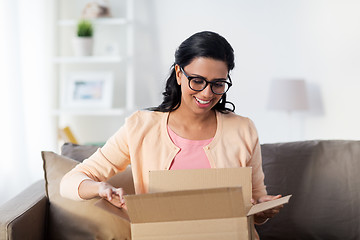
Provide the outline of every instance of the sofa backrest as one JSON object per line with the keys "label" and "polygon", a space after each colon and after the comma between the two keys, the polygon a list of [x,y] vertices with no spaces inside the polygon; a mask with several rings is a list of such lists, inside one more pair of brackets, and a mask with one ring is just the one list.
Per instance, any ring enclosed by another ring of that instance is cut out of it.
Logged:
{"label": "sofa backrest", "polygon": [[330,140],[328,141],[310,141],[268,144],[261,145],[263,163],[263,167],[268,194],[272,195],[283,194],[281,195],[293,194],[290,202],[281,210],[279,214],[265,224],[256,227],[262,240],[273,239],[360,239],[360,179],[359,175],[360,165],[360,141]]}
{"label": "sofa backrest", "polygon": [[[46,195],[49,200],[49,206],[46,239],[57,239],[61,240],[74,239],[117,239],[121,240],[130,239],[130,224],[128,220],[120,218],[99,208],[94,204],[100,199],[94,199],[86,201],[75,201],[61,197],[59,192],[60,182],[63,176],[83,160],[87,158],[99,148],[96,146],[83,146],[68,144],[63,146],[62,156],[52,152],[42,152],[43,163],[44,165],[45,185]],[[131,167],[113,177],[108,181],[117,187],[123,187],[126,193],[130,194],[134,194],[134,186],[132,176]]]}

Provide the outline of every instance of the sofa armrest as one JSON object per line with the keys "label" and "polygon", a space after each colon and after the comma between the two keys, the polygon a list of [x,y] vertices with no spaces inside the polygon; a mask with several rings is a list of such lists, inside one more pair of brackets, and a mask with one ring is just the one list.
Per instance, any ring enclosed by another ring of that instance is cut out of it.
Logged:
{"label": "sofa armrest", "polygon": [[0,239],[8,240],[29,239],[44,239],[47,207],[48,203],[45,194],[45,187],[44,180],[39,180],[27,188],[15,197],[4,204],[0,208]]}

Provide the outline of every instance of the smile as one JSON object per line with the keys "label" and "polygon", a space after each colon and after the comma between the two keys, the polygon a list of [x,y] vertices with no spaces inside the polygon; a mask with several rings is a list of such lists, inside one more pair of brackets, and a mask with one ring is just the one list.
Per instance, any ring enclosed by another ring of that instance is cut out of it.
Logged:
{"label": "smile", "polygon": [[206,101],[198,99],[199,98],[195,97],[196,101],[197,101],[201,104],[206,104],[210,103],[211,100]]}

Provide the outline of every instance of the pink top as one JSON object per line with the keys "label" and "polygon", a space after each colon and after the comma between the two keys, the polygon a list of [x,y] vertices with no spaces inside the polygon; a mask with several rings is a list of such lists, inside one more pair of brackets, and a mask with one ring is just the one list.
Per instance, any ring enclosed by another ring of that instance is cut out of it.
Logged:
{"label": "pink top", "polygon": [[207,157],[203,148],[209,144],[214,138],[203,140],[191,140],[180,137],[176,133],[172,131],[168,125],[168,132],[171,139],[176,146],[180,148],[180,151],[176,155],[171,163],[170,170],[179,169],[198,169],[211,168],[210,163]]}

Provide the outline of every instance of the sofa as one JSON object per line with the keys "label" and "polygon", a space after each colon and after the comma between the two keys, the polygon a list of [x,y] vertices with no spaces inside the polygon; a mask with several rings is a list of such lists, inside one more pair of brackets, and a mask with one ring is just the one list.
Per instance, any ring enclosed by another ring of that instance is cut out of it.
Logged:
{"label": "sofa", "polygon": [[[261,144],[266,186],[269,194],[293,195],[289,202],[278,215],[264,224],[256,227],[261,239],[323,239],[327,240],[336,239],[360,239],[360,141],[331,140],[308,141],[267,144]],[[96,151],[97,146],[85,146],[70,144],[63,144],[61,155],[51,152],[42,152],[42,157],[44,169],[44,179],[33,184],[17,196],[0,207],[0,239],[100,239],[118,239],[123,240],[131,238],[130,226],[125,212],[122,219],[95,206],[98,199],[78,202],[62,198],[59,194],[59,183],[63,175],[81,161]],[[131,171],[130,167],[123,172],[108,180],[117,187],[123,187],[128,194],[134,193]]]}

